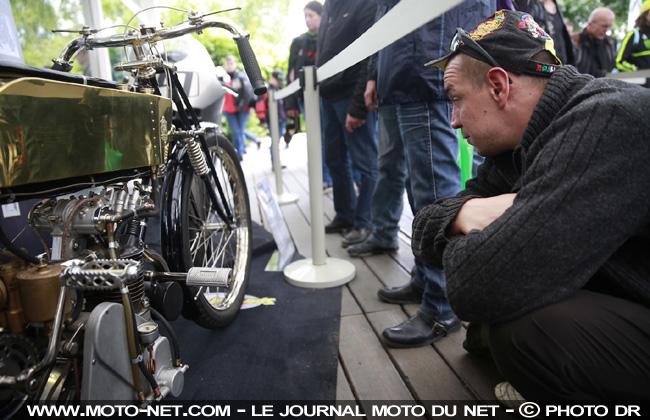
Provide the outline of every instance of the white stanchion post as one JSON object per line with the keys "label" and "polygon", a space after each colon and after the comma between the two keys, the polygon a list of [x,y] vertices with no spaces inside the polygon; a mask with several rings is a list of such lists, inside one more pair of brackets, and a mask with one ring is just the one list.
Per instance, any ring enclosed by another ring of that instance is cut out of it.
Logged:
{"label": "white stanchion post", "polygon": [[294,203],[298,201],[298,197],[292,193],[283,193],[282,174],[282,167],[279,150],[279,127],[278,106],[275,97],[275,93],[273,90],[269,90],[269,120],[269,128],[272,141],[273,169],[275,174],[276,186],[276,200],[280,206],[281,205]]}
{"label": "white stanchion post", "polygon": [[316,69],[312,66],[304,67],[305,77],[304,97],[305,103],[305,116],[308,150],[308,163],[312,243],[312,258],[295,261],[286,267],[284,271],[285,280],[298,287],[318,288],[333,287],[345,284],[352,280],[355,275],[355,267],[350,261],[332,258],[328,258],[325,251],[325,236],[322,185],[322,164],[320,103],[318,87],[315,82],[316,78]]}

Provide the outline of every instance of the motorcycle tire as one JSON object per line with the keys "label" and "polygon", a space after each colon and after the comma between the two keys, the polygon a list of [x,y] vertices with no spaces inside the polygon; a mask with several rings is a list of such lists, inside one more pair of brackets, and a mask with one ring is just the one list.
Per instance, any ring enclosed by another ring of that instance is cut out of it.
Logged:
{"label": "motorcycle tire", "polygon": [[163,245],[163,252],[173,270],[186,272],[190,267],[227,267],[232,269],[232,280],[229,288],[184,285],[184,301],[182,315],[203,327],[213,329],[230,324],[235,318],[242,304],[249,279],[252,253],[252,235],[250,205],[244,176],[237,153],[228,139],[220,134],[205,136],[219,181],[226,197],[226,204],[233,216],[233,224],[229,228],[212,206],[204,180],[195,173],[187,157],[166,175],[166,198],[163,213]]}

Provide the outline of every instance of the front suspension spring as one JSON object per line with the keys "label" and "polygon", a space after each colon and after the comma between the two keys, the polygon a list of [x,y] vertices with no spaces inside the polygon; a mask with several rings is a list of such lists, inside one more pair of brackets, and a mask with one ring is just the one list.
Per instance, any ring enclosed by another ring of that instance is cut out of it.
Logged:
{"label": "front suspension spring", "polygon": [[201,146],[195,139],[190,137],[186,141],[186,142],[191,163],[194,170],[197,175],[202,176],[208,174],[210,171],[207,164],[206,158],[201,148]]}

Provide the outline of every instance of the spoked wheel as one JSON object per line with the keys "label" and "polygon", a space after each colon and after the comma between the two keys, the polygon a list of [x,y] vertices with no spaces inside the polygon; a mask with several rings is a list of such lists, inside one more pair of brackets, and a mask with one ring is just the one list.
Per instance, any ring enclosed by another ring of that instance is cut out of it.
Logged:
{"label": "spoked wheel", "polygon": [[[32,342],[27,338],[17,334],[0,334],[0,375],[9,377],[16,376],[24,370],[37,364],[38,362],[38,354],[36,348]],[[0,388],[0,419],[11,418],[20,410],[23,405],[31,397],[21,390],[14,389],[8,387],[4,388]]]}
{"label": "spoked wheel", "polygon": [[252,234],[248,194],[238,155],[230,142],[221,133],[207,138],[209,149],[225,199],[223,201],[216,187],[212,185],[222,206],[226,206],[232,217],[231,224],[223,219],[212,205],[205,181],[195,173],[187,162],[168,175],[173,177],[167,188],[168,196],[165,220],[170,238],[166,241],[168,245],[167,259],[176,270],[185,271],[192,267],[216,267],[232,269],[232,280],[229,288],[185,286],[183,314],[205,328],[214,328],[227,325],[235,318],[243,301],[250,271]]}

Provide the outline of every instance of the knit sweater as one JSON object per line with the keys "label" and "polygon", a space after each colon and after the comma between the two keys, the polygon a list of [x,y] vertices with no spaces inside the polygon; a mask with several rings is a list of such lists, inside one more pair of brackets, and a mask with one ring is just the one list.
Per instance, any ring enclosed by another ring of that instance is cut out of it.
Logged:
{"label": "knit sweater", "polygon": [[[646,110],[650,97],[650,90],[612,79],[599,79],[579,74],[572,66],[563,66],[551,78],[535,109],[518,147],[514,151],[486,159],[475,179],[469,181],[465,190],[454,197],[442,199],[419,212],[414,220],[412,245],[415,256],[428,263],[444,267],[448,294],[453,309],[461,319],[493,323],[515,319],[533,310],[563,300],[597,278],[608,289],[650,307],[650,163],[649,121]],[[512,207],[483,230],[473,230],[466,235],[446,236],[445,231],[465,202],[473,197],[489,197],[512,192],[517,193]]]}

